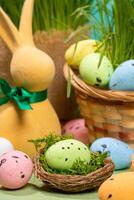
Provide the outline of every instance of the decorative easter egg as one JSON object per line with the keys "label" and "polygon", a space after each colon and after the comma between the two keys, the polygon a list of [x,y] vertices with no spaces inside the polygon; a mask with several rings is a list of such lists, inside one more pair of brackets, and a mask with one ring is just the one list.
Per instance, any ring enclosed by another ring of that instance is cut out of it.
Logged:
{"label": "decorative easter egg", "polygon": [[0,159],[0,185],[1,185],[6,188],[11,189],[17,189],[22,187],[27,184],[29,180],[31,177],[33,169],[33,164],[29,156],[22,152],[18,151],[13,151],[6,153],[1,156]]}
{"label": "decorative easter egg", "polygon": [[131,166],[130,170],[131,168],[131,171],[134,171],[134,153],[132,156]]}
{"label": "decorative easter egg", "polygon": [[133,151],[127,144],[117,139],[111,138],[105,137],[107,138],[102,138],[98,139],[94,142],[92,143],[91,147],[90,147],[92,151],[97,152],[105,152],[107,151],[108,153],[115,165],[115,170],[122,169],[130,167],[131,163],[131,162]]}
{"label": "decorative easter egg", "polygon": [[114,175],[113,175],[103,183],[100,187],[98,192],[100,200],[133,200],[134,198],[134,172],[125,172],[127,173],[122,173]]}
{"label": "decorative easter egg", "polygon": [[0,137],[0,156],[4,153],[5,153],[14,149],[12,143],[8,140],[6,138]]}
{"label": "decorative easter egg", "polygon": [[50,147],[49,147],[47,151],[46,150],[45,158],[48,164],[52,169],[56,169],[60,170],[65,169],[70,169],[73,165],[74,162],[79,159],[88,163],[90,162],[90,152],[87,146],[81,142],[74,139],[68,139],[56,143]]}
{"label": "decorative easter egg", "polygon": [[110,79],[113,72],[113,68],[112,65],[109,60],[106,56],[101,56],[101,54],[99,53],[91,53],[93,54],[89,54],[83,58],[80,64],[79,69],[80,74],[82,78],[86,83],[94,86],[103,87],[107,85]]}
{"label": "decorative easter egg", "polygon": [[119,67],[117,67],[112,76],[109,84],[109,88],[113,90],[134,90],[134,59],[126,61],[119,65]]}
{"label": "decorative easter egg", "polygon": [[68,135],[68,134],[72,134],[74,137],[74,139],[78,140],[84,143],[85,144],[89,144],[89,133],[88,129],[85,125],[85,120],[83,119],[74,119],[76,120],[72,120],[66,123],[63,127],[63,134]]}
{"label": "decorative easter egg", "polygon": [[78,67],[81,61],[87,54],[95,52],[97,48],[97,42],[95,40],[91,40],[91,39],[89,40],[85,40],[79,41],[76,43],[70,46],[67,50],[65,54],[65,58],[68,64],[74,68],[78,69]]}

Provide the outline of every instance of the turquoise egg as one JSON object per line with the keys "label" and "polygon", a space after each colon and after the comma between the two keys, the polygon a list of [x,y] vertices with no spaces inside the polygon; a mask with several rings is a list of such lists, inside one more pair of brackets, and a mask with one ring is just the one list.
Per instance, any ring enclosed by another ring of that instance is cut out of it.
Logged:
{"label": "turquoise egg", "polygon": [[113,72],[113,67],[109,60],[106,56],[101,56],[101,54],[99,53],[91,53],[84,57],[81,62],[79,68],[79,70],[81,77],[86,83],[94,86],[103,87],[107,85],[110,79]]}
{"label": "turquoise egg", "polygon": [[90,148],[93,152],[106,152],[106,150],[109,154],[109,155],[113,161],[115,165],[115,170],[124,169],[130,167],[132,158],[132,154],[134,153],[132,149],[125,143],[117,139],[106,137],[107,138],[102,138],[98,139],[92,143],[92,144]]}
{"label": "turquoise egg", "polygon": [[119,65],[114,72],[112,76],[109,84],[109,88],[113,90],[128,90],[133,91],[134,89],[134,59],[133,59],[126,61]]}
{"label": "turquoise egg", "polygon": [[81,142],[74,139],[68,139],[56,143],[50,147],[48,149],[45,154],[45,158],[47,162],[48,165],[53,169],[61,170],[66,169],[66,170],[70,169],[73,165],[74,162],[79,159],[88,163],[90,162],[90,152],[87,146]]}

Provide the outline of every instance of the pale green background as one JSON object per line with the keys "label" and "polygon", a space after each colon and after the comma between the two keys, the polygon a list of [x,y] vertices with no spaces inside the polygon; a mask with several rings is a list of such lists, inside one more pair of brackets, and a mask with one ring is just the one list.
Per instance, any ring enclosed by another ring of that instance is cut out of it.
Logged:
{"label": "pale green background", "polygon": [[10,190],[2,189],[1,187],[0,192],[0,200],[98,200],[97,195],[97,191],[91,192],[82,193],[76,194],[67,194],[58,192],[55,190],[51,190],[47,188],[44,187],[41,182],[37,181],[38,180],[34,177],[33,177],[29,184],[25,187],[21,189],[12,191]]}
{"label": "pale green background", "polygon": [[[97,193],[97,190],[95,190],[91,192],[86,192],[74,194],[67,194],[59,192],[53,189],[52,191],[50,188],[44,187],[44,185],[38,180],[33,176],[29,184],[23,188],[18,190],[8,190],[0,188],[0,200],[99,200]],[[127,170],[124,170],[116,171],[113,173],[120,173],[130,171],[128,168]]]}

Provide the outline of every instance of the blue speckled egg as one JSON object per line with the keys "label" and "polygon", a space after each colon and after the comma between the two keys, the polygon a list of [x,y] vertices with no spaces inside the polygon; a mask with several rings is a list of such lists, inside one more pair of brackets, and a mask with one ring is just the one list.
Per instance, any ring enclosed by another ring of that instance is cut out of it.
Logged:
{"label": "blue speckled egg", "polygon": [[132,149],[125,143],[117,139],[106,137],[107,138],[102,138],[98,139],[94,142],[92,144],[90,148],[93,152],[104,152],[108,151],[109,153],[109,155],[113,161],[115,165],[115,170],[124,169],[130,167],[132,158],[132,154],[134,153]]}
{"label": "blue speckled egg", "polygon": [[112,75],[109,85],[109,88],[113,90],[130,90],[130,91],[134,90],[134,59],[130,59],[132,60],[128,60],[119,65],[119,66],[114,72]]}

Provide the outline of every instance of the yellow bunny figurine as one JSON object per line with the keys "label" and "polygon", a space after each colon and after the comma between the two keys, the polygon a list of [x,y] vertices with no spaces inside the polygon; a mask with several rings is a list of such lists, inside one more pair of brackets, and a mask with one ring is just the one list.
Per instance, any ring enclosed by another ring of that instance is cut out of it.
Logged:
{"label": "yellow bunny figurine", "polygon": [[[22,11],[19,29],[18,31],[15,26],[5,12],[0,7],[0,36],[4,41],[7,45],[13,54],[10,66],[10,71],[14,82],[16,87],[24,88],[28,91],[33,92],[38,92],[46,90],[50,84],[53,78],[55,73],[55,69],[54,64],[52,60],[47,54],[40,50],[36,48],[33,41],[32,30],[32,16],[34,4],[34,0],[25,0],[25,2]],[[30,104],[33,110],[20,110],[14,102],[10,101],[0,106],[0,137],[4,137],[11,141],[17,150],[20,150],[25,152],[32,157],[35,153],[35,150],[32,144],[27,141],[30,139],[34,139],[43,137],[47,135],[51,132],[61,135],[61,129],[59,121],[55,112],[50,103],[48,99],[45,100],[40,102]]]}

